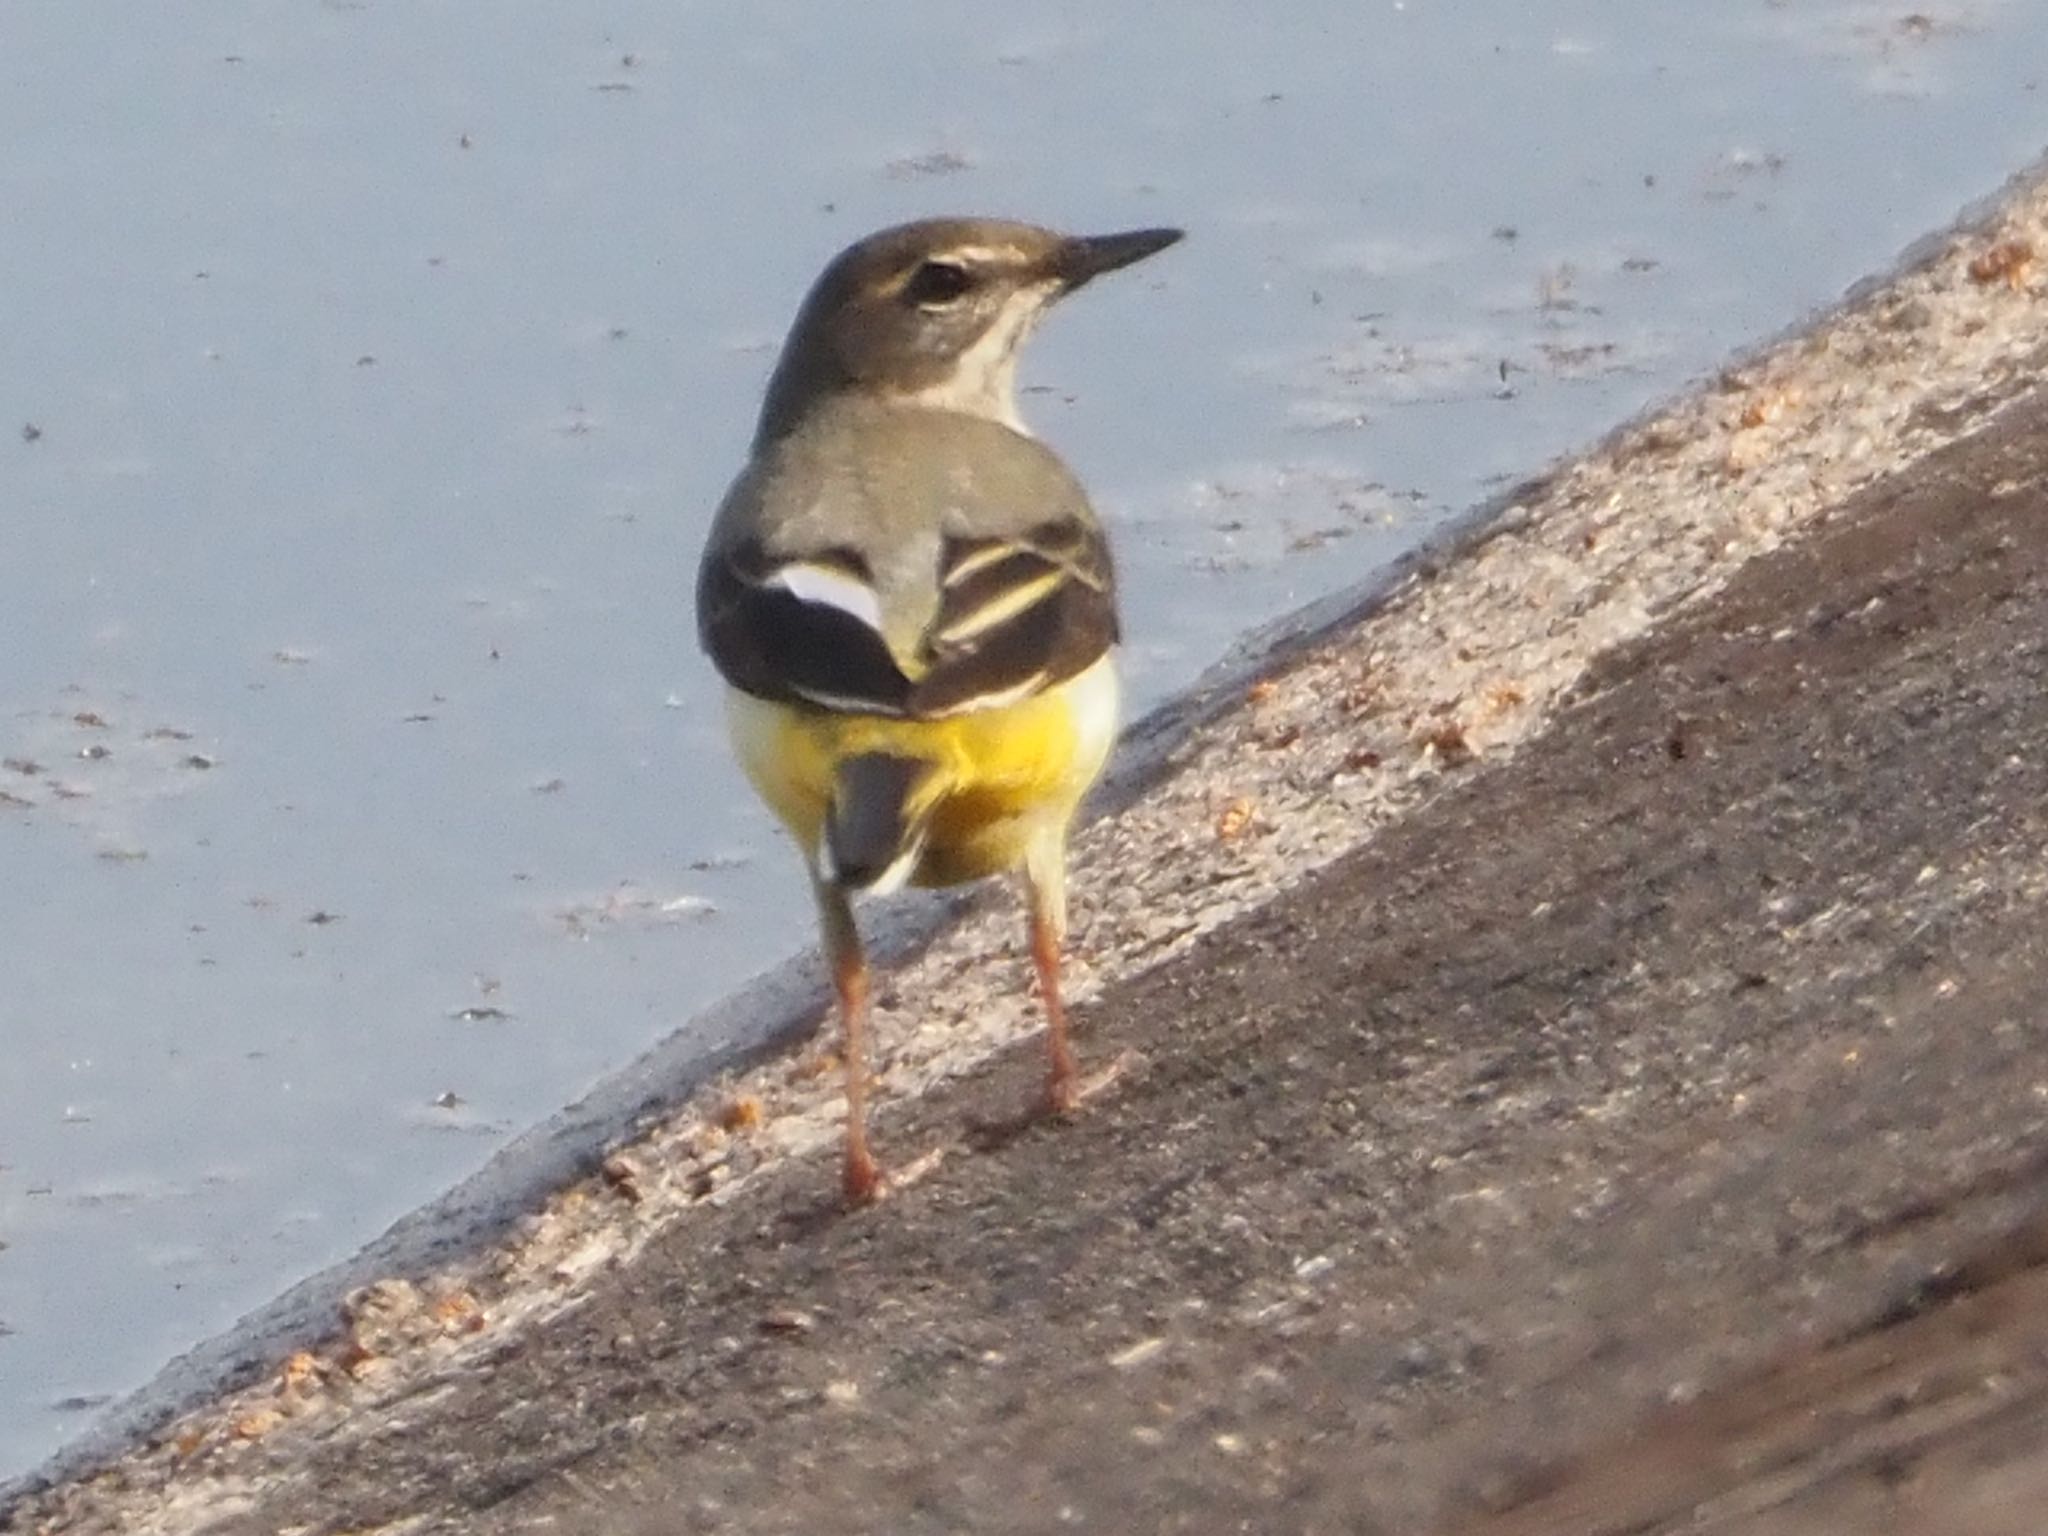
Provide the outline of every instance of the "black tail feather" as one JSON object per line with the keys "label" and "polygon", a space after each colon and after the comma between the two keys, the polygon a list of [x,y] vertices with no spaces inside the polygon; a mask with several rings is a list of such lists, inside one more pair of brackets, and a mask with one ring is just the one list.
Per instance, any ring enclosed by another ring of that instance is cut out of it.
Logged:
{"label": "black tail feather", "polygon": [[920,760],[881,753],[862,753],[849,758],[839,765],[833,803],[826,823],[825,840],[831,882],[845,888],[864,888],[878,881],[923,838],[923,817],[910,802],[932,766]]}

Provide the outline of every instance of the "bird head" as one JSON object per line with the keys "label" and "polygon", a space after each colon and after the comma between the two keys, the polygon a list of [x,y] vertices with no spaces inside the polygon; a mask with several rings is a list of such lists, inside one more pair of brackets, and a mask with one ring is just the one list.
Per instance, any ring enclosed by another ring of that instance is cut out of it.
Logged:
{"label": "bird head", "polygon": [[1028,224],[990,219],[948,218],[921,221],[885,229],[850,246],[831,261],[808,293],[792,328],[767,391],[756,441],[757,449],[780,437],[823,399],[853,391],[889,401],[980,415],[1020,428],[1013,395],[1017,348],[1052,304],[1097,277],[1162,250],[1183,237],[1179,229],[1147,229],[1097,236],[1070,236]]}

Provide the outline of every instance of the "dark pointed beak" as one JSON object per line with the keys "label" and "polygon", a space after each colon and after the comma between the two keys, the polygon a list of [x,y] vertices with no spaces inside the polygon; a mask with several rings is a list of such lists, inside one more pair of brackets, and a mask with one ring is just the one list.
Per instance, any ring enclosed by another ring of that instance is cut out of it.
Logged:
{"label": "dark pointed beak", "polygon": [[1183,230],[1171,228],[1154,228],[1098,236],[1070,238],[1058,247],[1055,257],[1055,270],[1066,292],[1079,288],[1096,277],[1129,265],[1169,247],[1183,238]]}

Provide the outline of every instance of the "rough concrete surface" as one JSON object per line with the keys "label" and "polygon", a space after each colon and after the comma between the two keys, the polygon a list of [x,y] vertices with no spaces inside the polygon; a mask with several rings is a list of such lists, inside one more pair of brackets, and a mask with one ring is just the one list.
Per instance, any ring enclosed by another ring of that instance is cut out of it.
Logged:
{"label": "rough concrete surface", "polygon": [[876,1211],[835,1209],[830,1076],[780,1061],[705,1095],[469,1266],[355,1296],[342,1332],[95,1474],[18,1500],[6,1531],[1664,1531],[2035,1531],[2048,1500],[2048,862],[2048,398],[2028,394],[2044,341],[2028,248],[2042,230],[2038,186],[1892,283],[1528,492],[1485,539],[1301,652],[1179,752],[1174,773],[1083,840],[1081,940],[1097,982],[1078,1020],[1089,1059],[1131,1058],[1115,1087],[1068,1124],[1016,1120],[1039,1070],[1022,1002],[988,1000],[997,916],[974,914],[907,967],[890,1011],[884,1152],[946,1155]]}

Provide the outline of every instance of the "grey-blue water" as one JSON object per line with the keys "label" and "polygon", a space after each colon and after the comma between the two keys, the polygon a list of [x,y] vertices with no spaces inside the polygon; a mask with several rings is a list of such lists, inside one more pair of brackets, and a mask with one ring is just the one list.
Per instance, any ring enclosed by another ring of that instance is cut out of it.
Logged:
{"label": "grey-blue water", "polygon": [[1947,7],[1757,0],[1019,4],[1006,8],[813,0],[85,5],[18,0],[0,11],[0,1011],[0,1477],[31,1465],[173,1354],[356,1246],[740,982],[809,942],[798,870],[729,767],[685,600],[699,536],[743,445],[778,335],[818,264],[870,227],[926,212],[1002,212],[1085,230],[1182,223],[1187,245],[1090,290],[1050,322],[1027,362],[1026,411],[1099,492],[1128,579],[1128,671],[1139,706],[1186,683],[1243,629],[1360,578],[1457,511],[1821,304],[2035,157],[2048,137],[2048,2],[1992,0]]}

